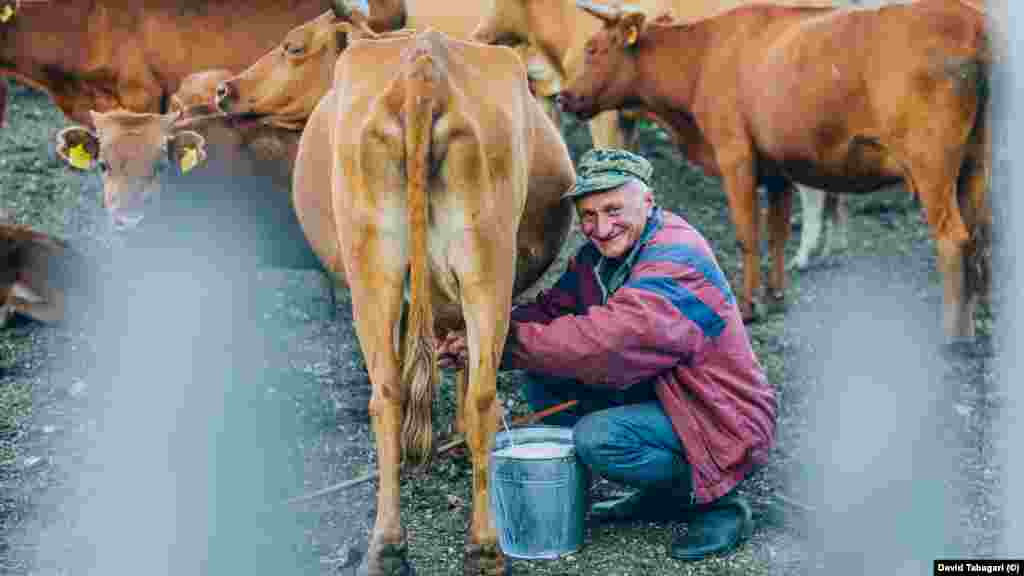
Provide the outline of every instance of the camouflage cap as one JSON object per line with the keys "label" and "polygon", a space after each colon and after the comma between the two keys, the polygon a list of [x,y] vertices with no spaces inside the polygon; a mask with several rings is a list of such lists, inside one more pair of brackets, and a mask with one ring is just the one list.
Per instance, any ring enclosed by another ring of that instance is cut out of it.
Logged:
{"label": "camouflage cap", "polygon": [[561,198],[577,198],[592,193],[618,187],[635,178],[649,187],[653,169],[652,165],[644,158],[625,150],[606,148],[596,148],[588,151],[581,158],[576,169],[577,177],[575,184]]}

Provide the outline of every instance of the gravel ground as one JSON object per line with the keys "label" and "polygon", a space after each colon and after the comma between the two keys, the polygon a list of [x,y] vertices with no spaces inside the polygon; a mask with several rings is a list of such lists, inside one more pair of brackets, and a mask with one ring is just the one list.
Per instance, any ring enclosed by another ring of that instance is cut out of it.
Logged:
{"label": "gravel ground", "polygon": [[[899,189],[852,199],[850,251],[792,279],[785,306],[749,328],[755,349],[779,395],[778,440],[771,463],[740,485],[753,504],[757,526],[751,540],[729,555],[686,565],[665,556],[672,535],[686,524],[639,522],[610,527],[587,520],[583,548],[555,561],[510,561],[514,573],[546,575],[703,575],[927,573],[935,556],[996,556],[1001,536],[1002,463],[994,457],[1002,405],[992,368],[998,356],[990,344],[951,357],[938,347],[941,293],[933,246],[916,206]],[[177,517],[179,532],[208,529],[210,522],[193,520],[195,509],[213,510],[222,534],[235,530],[236,541],[185,536],[237,569],[244,555],[260,574],[270,567],[245,544],[248,514],[216,515],[224,507],[181,498],[167,505],[168,487],[149,484],[176,469],[161,463],[167,437],[150,432],[166,425],[171,389],[136,386],[122,398],[97,375],[96,366],[110,363],[111,350],[88,329],[20,324],[0,335],[0,574],[80,574],[102,564],[153,572],[155,567],[187,565],[179,540],[174,564],[152,555],[167,552],[166,524]],[[321,488],[376,469],[367,406],[371,388],[352,327],[347,295],[340,292],[334,319],[316,273],[266,270],[248,286],[261,296],[246,328],[260,335],[260,358],[247,359],[261,376],[243,397],[220,395],[216,386],[204,390],[208,418],[193,417],[194,439],[185,452],[223,473],[224,485],[196,493],[236,499],[246,509]],[[96,180],[71,174],[53,157],[53,136],[66,122],[45,96],[12,83],[7,126],[0,131],[0,205],[11,219],[69,239],[88,253],[102,254],[111,244],[98,209]],[[456,573],[460,561],[471,501],[467,460],[457,456],[439,459],[426,473],[406,476],[402,486],[403,518],[409,531],[411,560],[421,575]],[[294,530],[266,549],[288,542],[300,574],[348,574],[358,560],[375,513],[373,481],[274,513]],[[642,146],[655,163],[659,202],[685,216],[710,239],[726,272],[735,276],[739,263],[733,231],[719,184],[696,173],[669,148],[662,134],[652,129],[643,133]],[[237,419],[233,456],[202,460],[204,441],[228,435],[214,424],[240,399],[275,417],[260,421]],[[501,374],[498,387],[513,416],[526,413],[518,391],[519,373]],[[137,420],[119,420],[124,451],[93,440],[127,412]],[[436,404],[437,430],[445,430],[452,414],[450,385],[445,384]],[[567,137],[577,158],[590,143],[579,125],[566,121]],[[149,366],[155,379],[175,366],[170,350]],[[95,484],[86,483],[83,462],[110,473]],[[290,472],[275,484],[268,481],[273,458]],[[244,500],[256,477],[264,479],[260,501]],[[986,312],[978,320],[979,333],[990,336],[994,318]],[[100,513],[83,505],[90,497],[105,502]],[[607,482],[597,487],[598,497],[621,489]],[[258,464],[245,439],[263,447]],[[79,527],[104,529],[83,538]],[[124,520],[90,525],[98,516]],[[100,551],[117,558],[99,562]],[[796,250],[797,229],[787,255]]]}

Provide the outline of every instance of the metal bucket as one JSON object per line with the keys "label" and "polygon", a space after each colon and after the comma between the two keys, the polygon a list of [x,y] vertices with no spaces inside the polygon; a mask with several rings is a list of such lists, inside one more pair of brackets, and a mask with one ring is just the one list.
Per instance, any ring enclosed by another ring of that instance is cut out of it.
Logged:
{"label": "metal bucket", "polygon": [[[525,559],[553,559],[578,550],[582,544],[586,501],[586,470],[577,458],[573,447],[572,428],[538,425],[497,432],[490,458],[490,500],[501,549],[507,556]],[[526,446],[545,452],[556,447],[561,454],[509,454],[507,449],[523,450]]]}

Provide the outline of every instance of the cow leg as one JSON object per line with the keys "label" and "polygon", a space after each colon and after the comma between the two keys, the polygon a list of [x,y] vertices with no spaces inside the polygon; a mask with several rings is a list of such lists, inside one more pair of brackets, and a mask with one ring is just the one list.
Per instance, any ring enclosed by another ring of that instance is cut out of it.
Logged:
{"label": "cow leg", "polygon": [[372,388],[369,410],[376,440],[379,480],[377,495],[377,513],[369,546],[358,573],[368,576],[389,576],[411,574],[412,570],[406,559],[406,540],[400,517],[400,483],[402,400],[403,395],[399,359],[395,345],[395,331],[402,313],[402,291],[405,274],[404,258],[400,257],[404,252],[398,242],[386,240],[368,226],[353,226],[350,237],[357,239],[355,246],[346,251],[349,255],[348,279],[356,330],[370,377]]}
{"label": "cow leg", "polygon": [[777,302],[784,300],[786,284],[785,253],[785,245],[789,237],[791,229],[790,221],[792,208],[793,184],[786,181],[785,185],[781,190],[769,191],[769,235],[772,254],[772,268],[769,277],[769,295],[771,299]]}
{"label": "cow leg", "polygon": [[635,153],[639,153],[639,138],[640,134],[639,125],[640,112],[632,110],[627,113],[626,111],[617,111],[617,118],[618,127],[622,142],[622,148]]}
{"label": "cow leg", "polygon": [[328,319],[332,322],[336,321],[337,317],[337,288],[335,282],[330,273],[325,270],[321,270],[320,277],[321,287],[327,293],[329,306]]}
{"label": "cow leg", "polygon": [[738,302],[744,322],[754,321],[758,312],[757,297],[761,285],[760,269],[759,210],[753,161],[747,154],[729,159],[718,158],[721,167],[723,187],[727,195],[732,219],[735,227],[740,250],[743,256],[742,276],[744,285]]}
{"label": "cow leg", "polygon": [[465,416],[466,406],[466,396],[468,384],[468,371],[465,369],[457,371],[454,378],[455,384],[456,405],[454,427],[454,432],[461,434],[466,434]]}
{"label": "cow leg", "polygon": [[613,110],[600,113],[590,120],[589,127],[594,148],[625,148],[626,144],[623,133],[619,124],[618,112]]}
{"label": "cow leg", "polygon": [[822,193],[825,202],[824,207],[824,215],[829,221],[829,226],[826,235],[822,256],[827,257],[845,252],[848,246],[848,203],[845,195],[833,193],[826,194]]}
{"label": "cow leg", "polygon": [[[962,219],[957,200],[955,177],[945,173],[949,170],[936,170],[929,173],[922,170],[913,173],[906,179],[908,188],[916,189],[923,202],[928,222],[935,238],[938,257],[938,266],[943,278],[944,330],[947,339],[969,338],[974,336],[973,307],[964,298],[965,272],[964,267],[964,247],[968,240],[967,227]],[[918,176],[937,172],[941,177],[933,181]],[[959,167],[959,162],[953,162],[953,166]]]}
{"label": "cow leg", "polygon": [[989,179],[987,160],[979,157],[976,162],[968,161],[962,169],[959,184],[959,203],[966,227],[969,231],[969,239],[964,248],[963,262],[965,278],[963,304],[960,313],[968,324],[964,329],[966,335],[972,337],[976,334],[973,320],[976,307],[979,301],[987,300],[990,287],[991,263],[991,223],[988,217],[990,212],[987,206],[987,194]]}
{"label": "cow leg", "polygon": [[13,309],[40,322],[51,324],[58,323],[64,319],[64,313],[63,298],[58,292],[52,295],[54,301],[31,302],[27,300],[15,299]]}
{"label": "cow leg", "polygon": [[489,499],[489,460],[499,417],[496,386],[498,364],[502,354],[510,317],[514,271],[514,248],[508,240],[514,233],[504,238],[488,231],[488,237],[480,239],[468,252],[474,257],[468,272],[460,281],[469,353],[467,368],[469,375],[464,403],[466,437],[472,463],[472,488],[473,498],[472,517],[464,561],[464,575],[469,576],[491,576],[505,574],[505,558],[499,547]]}
{"label": "cow leg", "polygon": [[789,269],[805,270],[809,265],[811,256],[820,242],[826,202],[826,194],[820,190],[798,185],[802,210],[802,223],[800,235],[800,244],[796,256],[790,264]]}

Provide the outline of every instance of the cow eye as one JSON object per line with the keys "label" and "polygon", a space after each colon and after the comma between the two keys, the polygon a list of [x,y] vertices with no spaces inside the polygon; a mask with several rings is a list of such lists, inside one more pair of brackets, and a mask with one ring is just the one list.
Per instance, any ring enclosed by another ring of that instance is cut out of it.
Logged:
{"label": "cow eye", "polygon": [[290,42],[286,42],[283,46],[283,49],[286,54],[290,56],[299,56],[305,52],[305,47],[301,44],[295,44]]}

